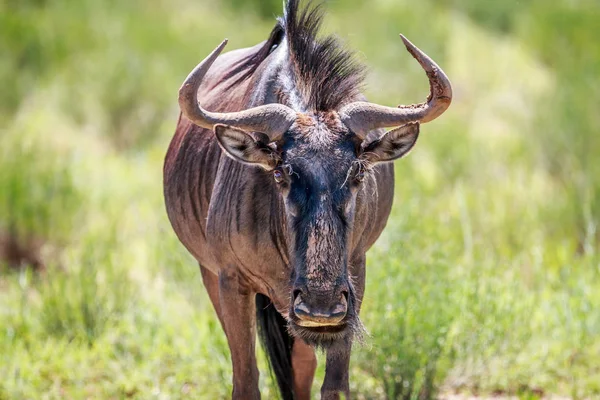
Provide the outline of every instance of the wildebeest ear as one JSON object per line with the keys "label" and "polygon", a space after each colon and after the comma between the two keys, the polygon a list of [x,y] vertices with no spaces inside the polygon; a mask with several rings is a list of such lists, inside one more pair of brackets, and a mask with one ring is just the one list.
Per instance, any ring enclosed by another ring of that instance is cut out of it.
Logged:
{"label": "wildebeest ear", "polygon": [[235,160],[245,164],[258,165],[267,170],[272,170],[277,166],[279,159],[278,154],[263,140],[262,135],[258,134],[256,138],[247,132],[240,129],[225,125],[218,124],[214,128],[219,145],[226,154]]}
{"label": "wildebeest ear", "polygon": [[392,161],[402,157],[410,151],[416,142],[419,134],[419,123],[410,123],[390,131],[385,134],[379,139],[368,144],[364,149],[361,158],[373,163]]}

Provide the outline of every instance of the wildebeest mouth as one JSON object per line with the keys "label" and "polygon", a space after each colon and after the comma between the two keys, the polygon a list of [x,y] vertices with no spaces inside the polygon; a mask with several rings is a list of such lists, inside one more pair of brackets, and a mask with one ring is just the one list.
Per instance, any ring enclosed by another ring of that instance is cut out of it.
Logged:
{"label": "wildebeest mouth", "polygon": [[343,321],[336,325],[306,326],[300,325],[299,319],[291,314],[288,317],[288,330],[291,335],[302,339],[308,344],[322,349],[326,349],[338,342],[347,339],[362,344],[367,333],[360,319],[352,309]]}
{"label": "wildebeest mouth", "polygon": [[352,328],[353,324],[351,321],[346,321],[336,325],[308,326],[303,326],[293,319],[288,322],[288,328],[291,334],[304,340],[307,344],[322,348],[327,348],[336,342],[345,338],[349,335],[353,335],[354,331]]}

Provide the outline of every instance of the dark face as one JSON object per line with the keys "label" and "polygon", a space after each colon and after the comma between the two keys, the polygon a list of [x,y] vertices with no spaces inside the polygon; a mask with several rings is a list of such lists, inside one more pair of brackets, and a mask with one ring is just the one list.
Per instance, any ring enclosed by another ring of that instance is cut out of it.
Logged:
{"label": "dark face", "polygon": [[418,124],[407,125],[387,133],[378,140],[365,145],[342,124],[336,113],[320,113],[313,115],[299,114],[296,122],[277,145],[262,142],[254,136],[231,127],[217,126],[215,131],[221,147],[234,159],[247,164],[257,164],[272,174],[274,182],[282,199],[286,219],[289,256],[292,269],[290,301],[288,320],[292,331],[309,343],[325,347],[358,331],[361,325],[356,310],[356,300],[348,266],[357,195],[365,184],[368,173],[377,162],[391,161],[405,154],[414,144],[418,135]]}
{"label": "dark face", "polygon": [[289,318],[291,329],[310,343],[324,345],[346,335],[359,325],[355,306],[356,300],[348,272],[349,244],[355,212],[356,196],[365,172],[358,156],[359,145],[347,131],[330,126],[323,121],[308,125],[310,134],[301,131],[291,132],[282,147],[281,162],[272,173],[284,202],[288,231],[290,259],[293,270],[291,286],[292,291]]}

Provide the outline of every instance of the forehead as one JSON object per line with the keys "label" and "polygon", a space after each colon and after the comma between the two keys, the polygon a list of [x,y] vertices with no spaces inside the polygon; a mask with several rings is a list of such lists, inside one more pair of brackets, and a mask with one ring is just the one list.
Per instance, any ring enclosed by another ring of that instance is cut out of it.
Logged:
{"label": "forehead", "polygon": [[284,158],[289,164],[318,163],[337,163],[347,160],[351,160],[355,152],[354,145],[349,130],[342,124],[337,112],[319,112],[312,114],[299,114],[295,123],[286,135],[287,139],[282,149]]}
{"label": "forehead", "polygon": [[308,191],[312,193],[326,191],[337,193],[343,187],[343,183],[347,178],[348,172],[356,158],[355,151],[355,145],[349,132],[341,123],[336,113],[320,113],[312,115],[301,115],[288,133],[282,151],[283,161],[291,170],[292,187],[300,188],[304,192]]}

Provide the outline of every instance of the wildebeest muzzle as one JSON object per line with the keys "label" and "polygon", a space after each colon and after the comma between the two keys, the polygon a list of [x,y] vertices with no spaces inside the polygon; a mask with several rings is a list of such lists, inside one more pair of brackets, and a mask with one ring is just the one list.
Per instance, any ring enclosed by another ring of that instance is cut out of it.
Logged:
{"label": "wildebeest muzzle", "polygon": [[311,287],[305,284],[294,285],[293,296],[292,311],[294,315],[295,323],[303,327],[309,327],[336,326],[340,324],[345,320],[348,313],[349,293],[348,281],[344,280],[330,289]]}

